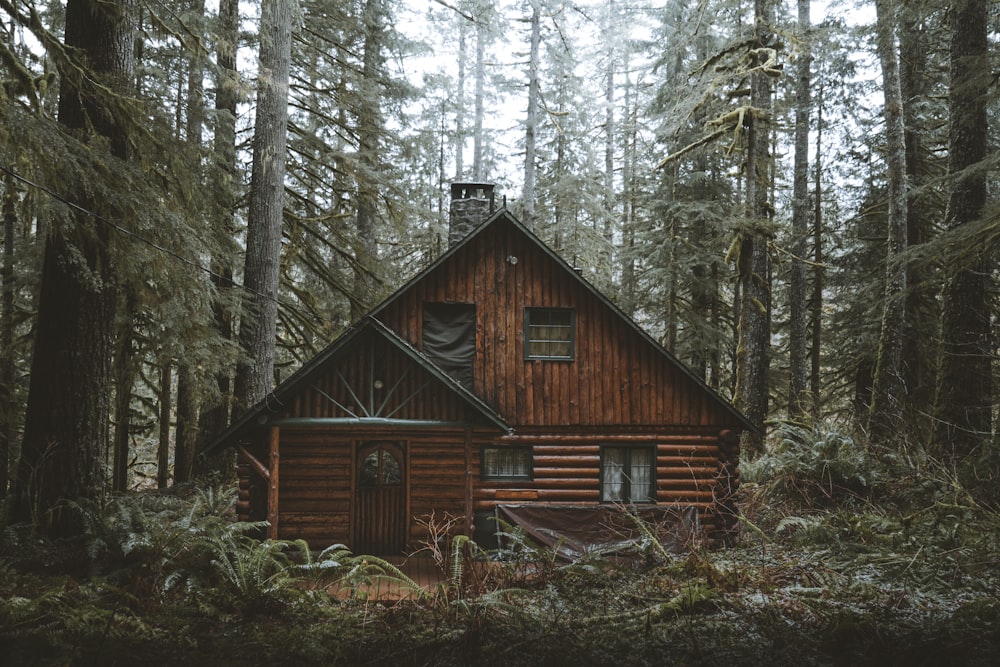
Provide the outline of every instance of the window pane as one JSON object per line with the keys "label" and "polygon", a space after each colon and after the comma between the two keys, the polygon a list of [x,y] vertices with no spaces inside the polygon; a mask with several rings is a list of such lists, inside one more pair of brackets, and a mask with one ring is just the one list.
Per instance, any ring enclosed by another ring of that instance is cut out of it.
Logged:
{"label": "window pane", "polygon": [[572,359],[574,354],[574,311],[571,309],[525,308],[525,351],[528,358]]}
{"label": "window pane", "polygon": [[571,344],[568,342],[554,342],[550,344],[549,351],[549,356],[571,356]]}
{"label": "window pane", "polygon": [[378,483],[378,471],[379,465],[378,456],[378,452],[371,452],[365,459],[362,465],[359,475],[359,485],[362,487],[375,487]]}
{"label": "window pane", "polygon": [[486,478],[513,479],[530,479],[532,474],[532,451],[530,447],[485,447],[482,451],[482,475]]}
{"label": "window pane", "polygon": [[612,502],[624,500],[625,482],[625,450],[616,448],[606,448],[604,452],[602,473],[603,477],[603,500]]}
{"label": "window pane", "polygon": [[630,473],[631,483],[631,501],[638,502],[652,500],[652,450],[645,448],[631,449]]}
{"label": "window pane", "polygon": [[401,476],[399,463],[393,454],[386,450],[381,450],[382,464],[382,483],[385,485],[398,485],[401,481]]}

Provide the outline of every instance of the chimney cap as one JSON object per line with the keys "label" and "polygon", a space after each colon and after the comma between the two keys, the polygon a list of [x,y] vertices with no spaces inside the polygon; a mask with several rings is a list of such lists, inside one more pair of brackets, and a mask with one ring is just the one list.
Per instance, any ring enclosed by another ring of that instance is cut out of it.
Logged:
{"label": "chimney cap", "polygon": [[452,199],[462,199],[479,197],[492,199],[495,184],[487,182],[464,181],[462,182],[452,182],[451,189]]}

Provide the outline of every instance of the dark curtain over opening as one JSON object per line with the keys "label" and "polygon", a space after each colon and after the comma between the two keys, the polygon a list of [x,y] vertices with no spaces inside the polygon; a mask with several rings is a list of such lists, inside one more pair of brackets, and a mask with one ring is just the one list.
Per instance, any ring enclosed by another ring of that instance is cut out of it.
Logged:
{"label": "dark curtain over opening", "polygon": [[475,352],[475,304],[460,304],[426,303],[423,309],[423,353],[440,368],[468,389],[473,390],[473,363]]}

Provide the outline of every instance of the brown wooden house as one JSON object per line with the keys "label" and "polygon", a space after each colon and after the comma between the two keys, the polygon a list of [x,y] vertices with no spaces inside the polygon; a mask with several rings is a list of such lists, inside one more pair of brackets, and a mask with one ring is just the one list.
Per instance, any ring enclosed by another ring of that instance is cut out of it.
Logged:
{"label": "brown wooden house", "polygon": [[543,534],[573,533],[572,523],[598,522],[600,509],[625,505],[694,513],[707,534],[716,535],[732,526],[731,494],[737,484],[738,433],[752,427],[742,415],[637,326],[504,208],[492,213],[492,187],[464,184],[453,187],[453,214],[470,213],[469,229],[457,231],[451,248],[279,386],[207,448],[237,447],[240,491],[238,510],[242,518],[268,519],[270,537],[306,539],[313,547],[345,542],[357,553],[396,554],[416,547],[426,537],[421,518],[455,516],[469,533],[488,545],[495,523],[486,519],[502,509],[509,520],[523,521]]}

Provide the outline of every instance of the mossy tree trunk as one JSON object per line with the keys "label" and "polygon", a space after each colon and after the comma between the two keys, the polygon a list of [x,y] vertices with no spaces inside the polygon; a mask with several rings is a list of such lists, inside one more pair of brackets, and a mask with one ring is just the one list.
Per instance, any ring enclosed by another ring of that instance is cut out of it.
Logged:
{"label": "mossy tree trunk", "polygon": [[884,300],[876,362],[872,384],[871,404],[868,421],[869,435],[873,443],[884,444],[896,443],[904,437],[905,386],[902,374],[902,352],[905,317],[905,299],[907,287],[907,267],[901,257],[907,246],[907,182],[905,172],[905,128],[896,35],[899,6],[892,0],[877,0],[877,45],[882,68],[886,143],[885,159],[887,168],[888,198],[886,265]]}
{"label": "mossy tree trunk", "polygon": [[275,356],[279,276],[283,217],[285,168],[287,138],[292,8],[289,0],[263,0],[261,11],[260,46],[257,103],[255,121],[244,278],[244,285],[248,302],[241,315],[240,333],[243,355],[236,371],[234,393],[238,412],[251,408],[272,389]]}
{"label": "mossy tree trunk", "polygon": [[[773,159],[770,153],[770,130],[773,105],[768,60],[774,58],[776,45],[773,31],[774,9],[772,0],[755,0],[755,19],[754,70],[751,76],[751,108],[748,114],[746,177],[747,220],[740,231],[737,271],[739,294],[735,405],[762,434],[768,407],[768,372],[770,357],[771,310],[771,275],[770,244],[773,233],[771,227],[773,208],[770,199]],[[748,452],[760,452],[764,446],[761,434],[747,431],[742,436],[741,447]]]}
{"label": "mossy tree trunk", "polygon": [[[937,410],[938,425],[936,441],[940,451],[960,459],[975,453],[990,437],[993,404],[990,311],[988,289],[990,248],[976,247],[969,250],[962,267],[949,281],[944,290],[942,326],[941,376]],[[986,170],[977,168],[986,157],[988,130],[987,99],[991,84],[987,30],[987,0],[961,0],[951,5],[951,79],[949,101],[951,115],[950,138],[950,172],[953,179],[946,217],[948,230],[957,230],[978,220],[982,215],[987,197]]]}
{"label": "mossy tree trunk", "polygon": [[[97,499],[107,492],[106,456],[108,447],[113,345],[117,294],[110,226],[82,210],[93,211],[112,221],[118,216],[113,207],[92,197],[83,179],[69,195],[82,209],[73,213],[67,224],[51,225],[45,243],[35,341],[14,512],[14,520],[31,521],[40,529],[55,535],[70,535],[80,528],[62,504],[64,499]],[[62,71],[58,121],[84,141],[107,142],[115,159],[129,160],[128,119],[120,96],[132,89],[135,27],[131,0],[67,0],[65,43],[81,60],[86,72]]]}
{"label": "mossy tree trunk", "polygon": [[[225,241],[235,235],[235,210],[237,205],[236,122],[239,82],[236,66],[236,46],[238,38],[239,0],[222,0],[219,6],[216,31],[216,87],[213,148],[214,160],[212,173],[218,194],[213,211],[213,222],[217,227],[219,236]],[[213,303],[214,325],[220,338],[227,341],[232,340],[234,317],[230,304],[234,283],[235,246],[229,254],[224,247],[212,260],[212,281],[218,295]],[[216,394],[209,392],[202,406],[199,423],[199,446],[205,446],[225,430],[230,418],[232,384],[231,371],[224,368],[215,372]],[[227,477],[231,472],[231,456],[220,454],[205,462],[198,472],[218,471]]]}
{"label": "mossy tree trunk", "polygon": [[810,0],[797,0],[798,15],[797,36],[800,50],[796,68],[794,151],[792,214],[792,256],[788,295],[790,315],[789,344],[789,371],[790,379],[788,409],[790,417],[801,420],[811,413],[814,402],[810,392],[807,350],[807,274],[806,265],[807,243],[810,231],[809,180],[809,136],[811,112],[811,35]]}

